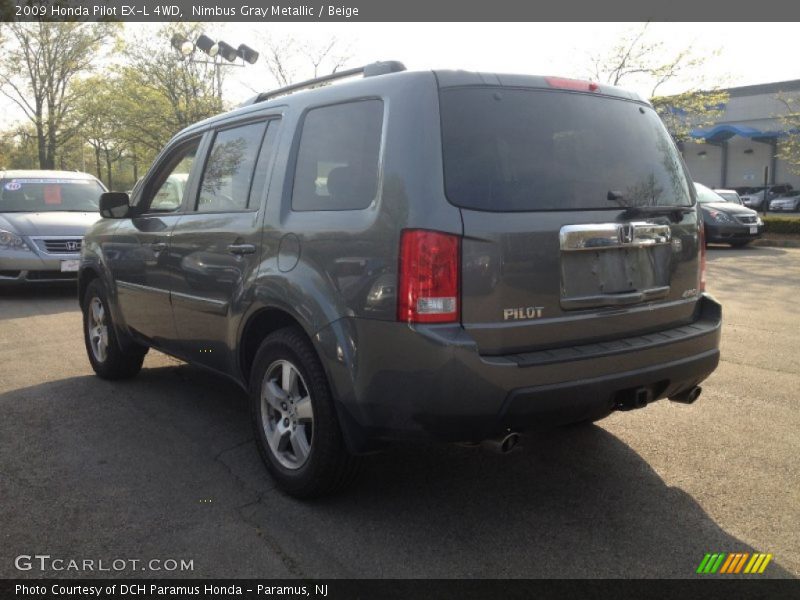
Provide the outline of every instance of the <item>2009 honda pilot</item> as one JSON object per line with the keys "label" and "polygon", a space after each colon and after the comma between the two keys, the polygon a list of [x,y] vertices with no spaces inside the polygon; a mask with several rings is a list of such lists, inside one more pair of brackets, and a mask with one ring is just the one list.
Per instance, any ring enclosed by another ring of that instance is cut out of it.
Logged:
{"label": "2009 honda pilot", "polygon": [[228,376],[249,391],[256,442],[269,470],[283,490],[300,497],[330,492],[349,479],[359,455],[389,440],[424,439],[465,442],[495,441],[507,449],[524,430],[595,420],[663,398],[692,402],[700,392],[698,385],[718,366],[721,307],[704,292],[704,248],[694,189],[676,148],[653,108],[634,94],[603,85],[560,78],[457,72],[407,72],[391,61],[339,74],[363,78],[302,91],[303,84],[258,96],[241,108],[187,128],[172,139],[132,195],[108,193],[101,200],[103,219],[85,236],[79,281],[88,359],[99,376],[111,379],[136,375],[149,346]]}

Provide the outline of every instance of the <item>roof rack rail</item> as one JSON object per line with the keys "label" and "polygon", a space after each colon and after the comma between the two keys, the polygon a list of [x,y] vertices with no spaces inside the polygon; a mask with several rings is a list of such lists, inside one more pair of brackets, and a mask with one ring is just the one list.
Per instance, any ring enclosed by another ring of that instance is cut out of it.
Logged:
{"label": "roof rack rail", "polygon": [[304,89],[313,87],[328,82],[361,74],[365,77],[369,77],[404,71],[407,69],[400,61],[379,61],[360,67],[337,72],[304,81],[267,92],[261,93],[243,102],[240,107],[252,105],[258,103],[280,96],[289,94]]}

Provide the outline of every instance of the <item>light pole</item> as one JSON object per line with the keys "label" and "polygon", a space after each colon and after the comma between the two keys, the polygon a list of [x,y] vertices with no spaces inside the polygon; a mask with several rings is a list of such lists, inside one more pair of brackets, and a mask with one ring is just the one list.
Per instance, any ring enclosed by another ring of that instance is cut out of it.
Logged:
{"label": "light pole", "polygon": [[[259,57],[259,52],[242,43],[236,48],[221,40],[216,42],[204,33],[198,36],[194,42],[177,32],[171,39],[171,45],[179,55],[178,60],[201,64],[210,65],[214,70],[217,97],[222,100],[222,86],[221,68],[226,67],[244,67],[248,64],[255,64]],[[198,48],[212,60],[194,58],[195,52]],[[221,59],[228,61],[223,63]]]}

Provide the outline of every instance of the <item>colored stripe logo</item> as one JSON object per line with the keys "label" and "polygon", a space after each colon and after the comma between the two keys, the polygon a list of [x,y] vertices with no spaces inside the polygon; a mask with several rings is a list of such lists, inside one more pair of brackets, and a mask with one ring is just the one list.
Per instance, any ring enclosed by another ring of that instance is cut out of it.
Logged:
{"label": "colored stripe logo", "polygon": [[774,555],[765,553],[706,553],[704,557],[697,568],[696,573],[701,574],[760,574],[764,572],[767,566],[772,559]]}

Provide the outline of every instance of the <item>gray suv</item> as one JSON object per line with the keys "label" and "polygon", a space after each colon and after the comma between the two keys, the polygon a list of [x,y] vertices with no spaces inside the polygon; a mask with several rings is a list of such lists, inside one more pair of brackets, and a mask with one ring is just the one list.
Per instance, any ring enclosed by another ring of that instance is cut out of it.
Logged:
{"label": "gray suv", "polygon": [[[604,85],[559,78],[460,72],[405,72],[399,62],[374,64],[257,96],[238,109],[194,125],[175,135],[131,194],[108,193],[101,198],[102,219],[87,234],[80,259],[79,288],[88,358],[99,377],[114,379],[136,375],[150,346],[233,379],[249,394],[256,442],[268,469],[281,488],[298,498],[329,493],[351,479],[360,455],[397,439],[485,443],[503,451],[511,449],[520,432],[595,420],[663,398],[692,403],[719,360],[721,307],[704,292],[704,247],[694,188],[671,138],[650,105],[634,94]],[[332,78],[356,75],[359,79],[320,87]]]}

